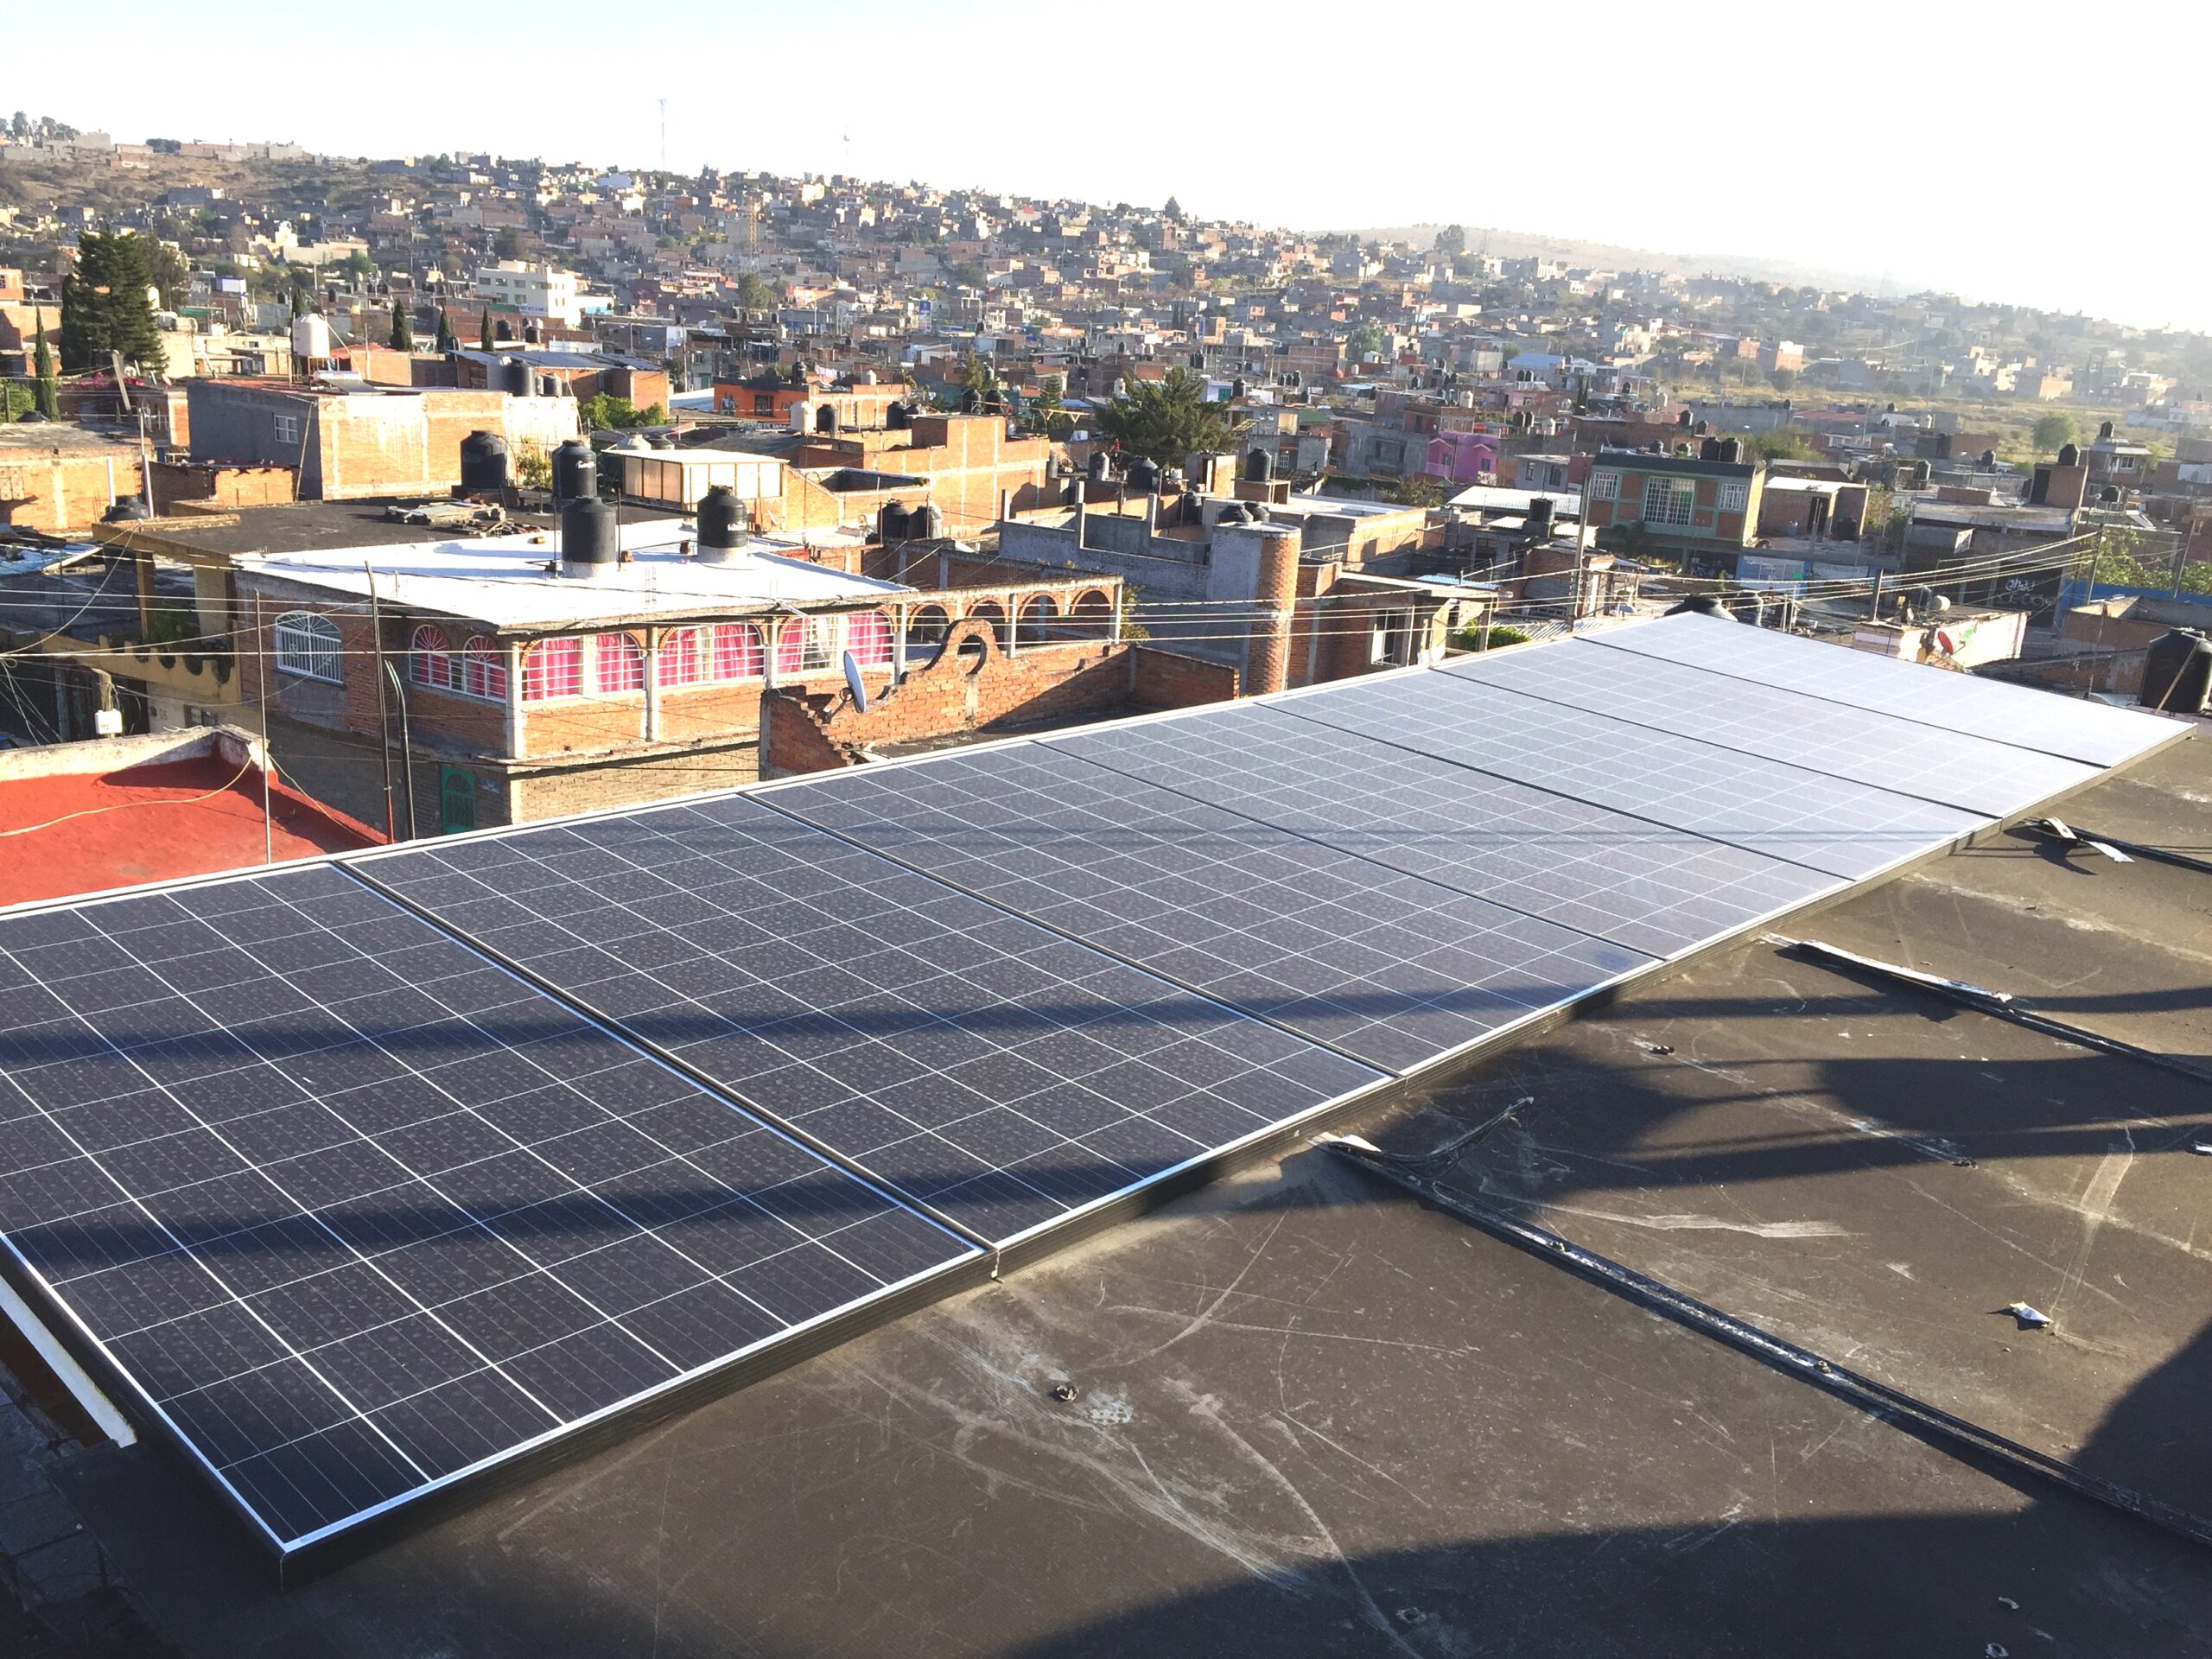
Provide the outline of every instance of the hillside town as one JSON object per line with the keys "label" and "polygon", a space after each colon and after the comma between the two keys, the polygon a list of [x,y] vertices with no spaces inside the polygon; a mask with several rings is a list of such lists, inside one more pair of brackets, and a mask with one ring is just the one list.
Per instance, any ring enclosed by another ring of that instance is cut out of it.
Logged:
{"label": "hillside town", "polygon": [[[2212,707],[2212,335],[1936,292],[1782,280],[1745,260],[1592,260],[1587,244],[1455,223],[1383,230],[1264,226],[1188,210],[859,179],[472,154],[341,157],[291,140],[123,139],[62,112],[0,118],[0,1589],[51,1654],[660,1650],[664,1558],[682,1555],[700,1623],[667,1651],[999,1651],[985,1591],[904,1542],[895,1573],[849,1541],[936,1484],[1059,1619],[1092,1582],[1056,1531],[1156,1561],[1163,1599],[1020,1652],[1700,1652],[1688,1554],[1760,1583],[1788,1553],[1809,1606],[1854,1601],[1817,1561],[1972,1577],[1971,1652],[2039,1652],[2022,1608],[2082,1560],[2113,1560],[2064,1616],[2171,1630],[2201,1589],[2212,1476],[2125,1414],[2190,1351],[2123,1307],[2202,1307],[2193,1196],[2120,1219],[2120,1179],[2157,1152],[2200,1173],[2203,1031],[2202,730]],[[1482,1643],[1465,1581],[1578,1582],[1618,1537],[1633,1592]],[[1588,1352],[1479,1412],[1393,1368],[1497,1367],[1586,1323]],[[398,1545],[384,1513],[526,1453],[532,1485]],[[683,1452],[563,1468],[539,1445],[658,1415]],[[1516,1503],[1575,1544],[1469,1566],[1446,1541]],[[1309,1452],[1363,1516],[1419,1512],[1423,1541],[1340,1547]],[[1187,1230],[1049,1268],[1046,1246],[1160,1206]],[[244,1516],[283,1589],[255,1587],[194,1506]],[[1679,1452],[1684,1487],[1600,1538],[1608,1503]],[[176,1444],[181,1473],[108,1459],[143,1427]],[[2027,1375],[2055,1324],[2096,1366]],[[1768,1651],[1907,1650],[1872,1611],[1854,1649],[1778,1640]],[[1849,950],[1762,931],[1815,907]],[[1847,1458],[1825,1510],[1783,1486]],[[1455,1300],[1471,1241],[1493,1307]],[[1193,1554],[1230,1574],[1227,1592],[1176,1578]],[[849,1618],[849,1569],[891,1611]]]}

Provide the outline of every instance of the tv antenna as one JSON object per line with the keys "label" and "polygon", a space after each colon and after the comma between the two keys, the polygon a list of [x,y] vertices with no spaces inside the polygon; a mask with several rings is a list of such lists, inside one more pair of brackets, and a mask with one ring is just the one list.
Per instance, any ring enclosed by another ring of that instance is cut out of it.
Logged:
{"label": "tv antenna", "polygon": [[659,118],[659,168],[664,173],[667,170],[668,160],[666,140],[666,117],[668,100],[664,96],[657,99]]}

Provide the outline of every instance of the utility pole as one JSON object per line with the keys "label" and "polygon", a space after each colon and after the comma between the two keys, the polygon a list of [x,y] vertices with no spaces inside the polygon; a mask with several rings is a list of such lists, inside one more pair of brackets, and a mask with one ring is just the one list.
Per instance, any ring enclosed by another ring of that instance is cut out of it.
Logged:
{"label": "utility pole", "polygon": [[666,173],[668,163],[666,140],[666,124],[667,99],[662,96],[657,100],[659,116],[659,166],[662,172]]}

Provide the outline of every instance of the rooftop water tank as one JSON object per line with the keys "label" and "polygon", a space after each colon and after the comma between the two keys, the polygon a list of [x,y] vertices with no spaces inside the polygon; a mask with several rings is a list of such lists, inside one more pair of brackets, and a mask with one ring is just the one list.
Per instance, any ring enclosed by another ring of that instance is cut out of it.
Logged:
{"label": "rooftop water tank", "polygon": [[728,485],[714,485],[701,498],[697,508],[697,559],[709,563],[730,564],[749,561],[750,529],[748,510]]}
{"label": "rooftop water tank", "polygon": [[565,502],[561,513],[561,575],[572,579],[599,580],[613,575],[620,563],[619,520],[613,508],[595,499],[578,499]]}
{"label": "rooftop water tank", "polygon": [[461,488],[463,493],[497,493],[507,489],[510,477],[510,455],[507,442],[499,434],[480,429],[469,432],[460,445]]}
{"label": "rooftop water tank", "polygon": [[2174,629],[2158,637],[2148,646],[2139,700],[2141,706],[2178,714],[2203,714],[2212,708],[2212,639],[2201,629]]}
{"label": "rooftop water tank", "polygon": [[595,454],[588,445],[578,440],[570,440],[557,447],[551,458],[553,496],[556,502],[597,499],[597,462]]}

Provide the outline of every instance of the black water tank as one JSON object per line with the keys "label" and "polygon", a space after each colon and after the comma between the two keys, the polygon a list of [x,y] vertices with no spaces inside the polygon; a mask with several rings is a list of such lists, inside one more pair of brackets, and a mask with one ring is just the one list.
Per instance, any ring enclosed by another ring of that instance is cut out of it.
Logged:
{"label": "black water tank", "polygon": [[2079,452],[2076,446],[2069,442],[2062,446],[2057,453],[2056,465],[2070,468],[2079,464]]}
{"label": "black water tank", "polygon": [[1700,460],[1709,462],[1718,462],[1721,458],[1721,443],[1719,439],[1707,436],[1700,445]]}
{"label": "black water tank", "polygon": [[2212,639],[2201,629],[2175,629],[2159,636],[2148,648],[2139,701],[2141,706],[2181,714],[2202,714],[2212,709]]}
{"label": "black water tank", "polygon": [[1538,496],[1532,500],[1525,516],[1525,527],[1532,541],[1549,540],[1554,507],[1554,499],[1546,496]]}
{"label": "black water tank", "polygon": [[1726,464],[1741,464],[1744,445],[1739,438],[1729,437],[1719,441],[1719,461]]}
{"label": "black water tank", "polygon": [[551,457],[553,496],[556,503],[597,498],[597,458],[590,446],[579,440],[569,440],[557,448]]}
{"label": "black water tank", "polygon": [[1134,493],[1147,494],[1156,493],[1160,486],[1160,468],[1148,459],[1140,458],[1128,467],[1125,476],[1129,488]]}
{"label": "black water tank", "polygon": [[1669,609],[1665,613],[1669,616],[1688,613],[1709,616],[1728,620],[1739,620],[1719,599],[1711,594],[1695,594],[1684,599]]}
{"label": "black water tank", "polygon": [[619,521],[613,508],[594,499],[573,499],[563,504],[561,514],[561,574],[569,576],[598,577],[612,574],[620,563]]}
{"label": "black water tank", "polygon": [[1102,449],[1092,452],[1087,464],[1088,476],[1092,481],[1103,483],[1110,480],[1113,476],[1113,458],[1108,451]]}
{"label": "black water tank", "polygon": [[885,504],[880,516],[880,534],[882,543],[888,546],[907,539],[911,533],[911,514],[903,504],[893,500]]}
{"label": "black water tank", "polygon": [[702,495],[696,507],[697,539],[701,555],[712,561],[715,556],[740,549],[749,540],[749,514],[729,485],[714,485]]}
{"label": "black water tank", "polygon": [[958,400],[958,412],[968,415],[978,414],[982,408],[982,398],[980,393],[972,386],[963,391]]}
{"label": "black water tank", "polygon": [[460,444],[461,488],[464,493],[496,493],[507,489],[510,479],[510,452],[505,439],[497,433],[481,429],[471,431]]}
{"label": "black water tank", "polygon": [[825,403],[819,407],[816,414],[815,429],[817,434],[835,435],[841,431],[841,421],[838,412],[834,405]]}
{"label": "black water tank", "polygon": [[887,408],[885,418],[885,429],[895,431],[910,429],[912,412],[906,403],[895,400]]}
{"label": "black water tank", "polygon": [[925,540],[940,537],[944,533],[944,521],[942,513],[931,505],[924,504],[909,513],[907,532],[909,539]]}
{"label": "black water tank", "polygon": [[1243,468],[1243,475],[1247,481],[1262,482],[1271,480],[1274,470],[1274,459],[1264,449],[1255,448],[1246,454]]}

